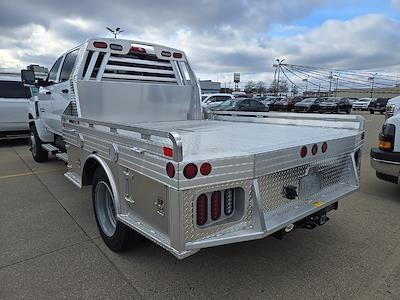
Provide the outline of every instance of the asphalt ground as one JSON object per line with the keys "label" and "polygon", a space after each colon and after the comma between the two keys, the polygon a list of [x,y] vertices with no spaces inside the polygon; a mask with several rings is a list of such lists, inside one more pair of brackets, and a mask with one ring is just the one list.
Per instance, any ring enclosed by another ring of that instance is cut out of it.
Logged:
{"label": "asphalt ground", "polygon": [[44,164],[35,164],[25,142],[1,141],[0,149],[0,299],[24,298],[31,299],[79,298],[114,299],[300,299],[400,299],[400,186],[378,180],[369,164],[369,149],[376,144],[378,132],[384,120],[384,115],[360,113],[366,118],[366,133],[362,159],[361,190],[340,201],[339,210],[330,214],[331,219],[324,226],[311,230],[296,230],[281,240],[270,237],[260,240],[205,249],[181,261],[148,240],[133,241],[124,253],[113,253],[103,244],[96,227],[91,201],[90,188],[79,190],[63,177],[65,167],[63,163],[54,159]]}

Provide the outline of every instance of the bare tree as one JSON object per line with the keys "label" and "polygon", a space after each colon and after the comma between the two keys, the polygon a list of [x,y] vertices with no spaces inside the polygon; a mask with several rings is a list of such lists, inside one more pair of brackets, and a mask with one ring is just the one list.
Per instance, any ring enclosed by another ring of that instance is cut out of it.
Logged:
{"label": "bare tree", "polygon": [[264,81],[258,81],[255,85],[255,89],[256,93],[261,94],[263,94],[267,92],[267,90],[266,85]]}
{"label": "bare tree", "polygon": [[250,81],[247,82],[244,88],[244,91],[247,93],[252,93],[256,86],[256,83],[255,82],[250,80]]}

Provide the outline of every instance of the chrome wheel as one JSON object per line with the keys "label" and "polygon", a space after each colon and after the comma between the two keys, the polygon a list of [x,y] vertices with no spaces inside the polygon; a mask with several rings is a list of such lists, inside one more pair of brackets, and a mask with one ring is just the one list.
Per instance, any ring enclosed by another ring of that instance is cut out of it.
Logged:
{"label": "chrome wheel", "polygon": [[112,193],[107,183],[103,181],[97,183],[95,190],[95,200],[96,212],[100,226],[105,235],[109,237],[113,236],[116,230],[117,221],[114,200]]}

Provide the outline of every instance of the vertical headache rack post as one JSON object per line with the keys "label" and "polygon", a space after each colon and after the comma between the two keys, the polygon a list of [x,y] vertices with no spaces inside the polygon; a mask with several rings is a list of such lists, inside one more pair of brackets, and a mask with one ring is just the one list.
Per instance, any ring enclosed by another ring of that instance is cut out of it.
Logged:
{"label": "vertical headache rack post", "polygon": [[[168,139],[172,142],[173,150],[173,160],[180,163],[183,159],[182,141],[179,133],[172,131],[171,132],[130,125],[92,120],[64,114],[62,116],[62,123],[65,130],[68,126],[72,126],[75,131],[80,127],[86,127],[82,124],[87,124],[87,128],[95,128],[95,126],[102,126],[108,128],[110,133],[119,134],[118,130],[122,130],[126,131],[140,134],[142,142],[150,143],[151,139],[151,136],[155,136]],[[159,153],[163,153],[162,148],[161,148]],[[134,141],[133,137],[131,141]]]}

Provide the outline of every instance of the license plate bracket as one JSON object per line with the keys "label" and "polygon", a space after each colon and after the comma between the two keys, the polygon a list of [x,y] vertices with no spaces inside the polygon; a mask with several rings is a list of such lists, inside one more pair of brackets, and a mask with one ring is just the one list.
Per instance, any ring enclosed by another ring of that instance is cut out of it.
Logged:
{"label": "license plate bracket", "polygon": [[299,197],[304,198],[317,194],[321,190],[322,184],[321,175],[318,171],[312,170],[310,168],[305,176],[301,177],[299,181]]}

